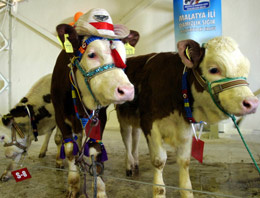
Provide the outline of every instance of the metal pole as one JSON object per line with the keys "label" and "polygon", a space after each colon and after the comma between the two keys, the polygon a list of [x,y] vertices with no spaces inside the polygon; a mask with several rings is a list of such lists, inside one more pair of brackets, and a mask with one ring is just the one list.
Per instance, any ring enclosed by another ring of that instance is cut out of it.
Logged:
{"label": "metal pole", "polygon": [[12,92],[11,84],[11,80],[12,74],[11,76],[12,68],[12,24],[13,26],[12,21],[12,0],[8,0],[7,7],[8,5],[9,19],[9,48],[8,65],[9,66],[8,75],[9,86],[8,93],[9,93],[8,96],[8,106],[10,110],[11,108],[11,101],[12,95],[11,90]]}

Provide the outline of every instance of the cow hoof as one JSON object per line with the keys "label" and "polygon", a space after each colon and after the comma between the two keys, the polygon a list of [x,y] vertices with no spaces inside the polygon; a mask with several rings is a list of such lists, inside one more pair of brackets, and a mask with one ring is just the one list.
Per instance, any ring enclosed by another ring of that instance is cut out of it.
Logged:
{"label": "cow hoof", "polygon": [[137,165],[135,165],[134,171],[134,175],[137,176],[139,175],[139,166]]}
{"label": "cow hoof", "polygon": [[133,176],[132,170],[126,170],[126,176],[129,177]]}
{"label": "cow hoof", "polygon": [[10,177],[4,174],[0,177],[0,181],[5,182],[7,182],[10,178]]}
{"label": "cow hoof", "polygon": [[38,157],[40,158],[44,158],[46,155],[46,153],[40,153]]}
{"label": "cow hoof", "polygon": [[56,168],[59,169],[64,169],[64,165],[62,164],[57,164],[56,162]]}
{"label": "cow hoof", "polygon": [[74,192],[68,191],[66,195],[66,198],[77,198],[78,193]]}
{"label": "cow hoof", "polygon": [[85,195],[83,194],[78,197],[80,198],[89,198],[88,195]]}
{"label": "cow hoof", "polygon": [[107,196],[105,192],[100,192],[102,193],[97,193],[97,198],[107,198]]}
{"label": "cow hoof", "polygon": [[161,187],[154,187],[153,190],[153,197],[156,198],[165,198],[166,197],[165,194],[165,189]]}

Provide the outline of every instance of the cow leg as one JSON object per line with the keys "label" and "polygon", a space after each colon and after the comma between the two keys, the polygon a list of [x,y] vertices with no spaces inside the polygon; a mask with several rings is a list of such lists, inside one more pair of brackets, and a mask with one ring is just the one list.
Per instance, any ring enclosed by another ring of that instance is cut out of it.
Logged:
{"label": "cow leg", "polygon": [[[159,130],[156,124],[154,124],[152,129],[151,134],[147,135],[148,146],[149,148],[152,165],[154,166],[154,184],[164,185],[163,176],[163,169],[165,165],[167,159],[167,155],[166,151],[163,147],[162,142],[162,138],[160,134]],[[153,197],[156,198],[165,198],[165,196],[166,192],[165,187],[159,186],[153,186]]]}
{"label": "cow leg", "polygon": [[140,138],[141,130],[140,128],[133,127],[132,132],[132,154],[134,161],[134,173],[135,175],[139,175],[139,150],[138,152],[139,142]]}
{"label": "cow leg", "polygon": [[68,188],[68,192],[67,197],[70,198],[75,198],[77,195],[80,189],[80,177],[78,169],[76,165],[75,164],[75,158],[73,154],[73,143],[71,142],[67,142],[69,143],[64,144],[65,148],[65,152],[68,162],[69,173],[68,174],[68,183],[69,187]]}
{"label": "cow leg", "polygon": [[57,127],[56,126],[56,131],[54,139],[57,147],[56,162],[56,168],[60,168],[62,169],[64,168],[63,159],[60,158],[60,153],[63,139],[62,134],[59,128]]}
{"label": "cow leg", "polygon": [[9,164],[3,174],[1,175],[0,180],[0,181],[4,181],[5,182],[9,180],[12,176],[11,172],[16,169],[19,162],[21,158],[22,154],[18,154]]}
{"label": "cow leg", "polygon": [[129,125],[120,124],[120,130],[122,138],[123,141],[125,146],[126,152],[125,162],[126,164],[126,176],[131,176],[133,175],[134,165],[134,159],[132,155],[132,127]]}
{"label": "cow leg", "polygon": [[[191,150],[191,137],[182,142],[182,144],[177,147],[177,162],[179,166],[179,184],[180,188],[188,189],[192,189],[192,187],[189,174],[189,169]],[[179,192],[181,193],[181,197],[186,198],[193,198],[193,194],[192,191],[182,190]]]}
{"label": "cow leg", "polygon": [[[105,184],[102,178],[103,177],[98,176],[97,179],[97,198],[107,198]],[[89,154],[90,156],[94,156],[95,161],[97,161],[98,157],[97,156],[101,153],[99,152],[94,147],[93,145],[89,150]],[[101,172],[100,167],[97,167],[97,173],[100,173]],[[97,145],[98,145],[99,148],[100,146],[101,145],[96,144]]]}
{"label": "cow leg", "polygon": [[40,151],[39,158],[42,158],[46,156],[46,151],[47,153],[48,146],[50,139],[50,138],[52,134],[53,130],[50,131],[45,134],[45,138],[42,146]]}

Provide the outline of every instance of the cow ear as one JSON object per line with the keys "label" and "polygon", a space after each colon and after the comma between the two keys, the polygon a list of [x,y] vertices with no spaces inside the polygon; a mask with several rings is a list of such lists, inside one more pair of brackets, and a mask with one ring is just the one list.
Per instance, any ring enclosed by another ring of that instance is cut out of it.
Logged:
{"label": "cow ear", "polygon": [[205,49],[200,47],[200,46],[198,43],[190,39],[188,40],[179,41],[177,45],[179,55],[185,65],[190,68],[195,67],[197,67],[201,60],[204,54]]}
{"label": "cow ear", "polygon": [[2,117],[2,121],[3,125],[8,126],[12,123],[12,120],[13,118],[11,114],[7,114]]}
{"label": "cow ear", "polygon": [[61,24],[56,27],[56,30],[58,34],[58,36],[61,42],[64,44],[66,35],[67,33],[68,37],[67,37],[69,41],[72,45],[74,51],[78,50],[79,46],[79,40],[78,35],[76,31],[71,25],[65,24]]}
{"label": "cow ear", "polygon": [[128,43],[132,46],[135,47],[135,46],[137,43],[140,37],[139,33],[137,31],[131,30],[130,31],[130,32],[128,36],[123,39],[122,40],[123,43],[126,44],[124,43]]}

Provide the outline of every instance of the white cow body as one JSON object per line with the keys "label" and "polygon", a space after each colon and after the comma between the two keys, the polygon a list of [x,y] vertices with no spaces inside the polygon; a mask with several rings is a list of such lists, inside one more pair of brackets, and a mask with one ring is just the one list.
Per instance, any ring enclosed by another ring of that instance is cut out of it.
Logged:
{"label": "white cow body", "polygon": [[[34,139],[33,130],[31,125],[30,116],[28,110],[30,111],[30,114],[34,113],[37,120],[37,124],[36,122],[39,137],[40,136],[45,135],[45,139],[41,148],[39,157],[45,157],[50,137],[53,131],[56,126],[54,113],[54,109],[52,103],[46,99],[45,101],[44,97],[50,97],[51,74],[48,74],[36,82],[26,95],[15,107],[10,110],[10,114],[6,114],[8,116],[12,115],[13,119],[17,124],[21,130],[24,134],[25,138],[21,138],[16,132],[16,140],[21,144],[26,147],[27,152],[31,144]],[[6,180],[11,176],[11,171],[15,168],[21,157],[24,153],[24,150],[14,145],[5,147],[5,157],[13,159],[12,163],[8,167],[1,177],[2,180]],[[1,120],[0,126],[1,141],[5,143],[11,142],[12,120],[5,119],[5,115],[2,119],[4,121],[10,121],[7,126]]]}

